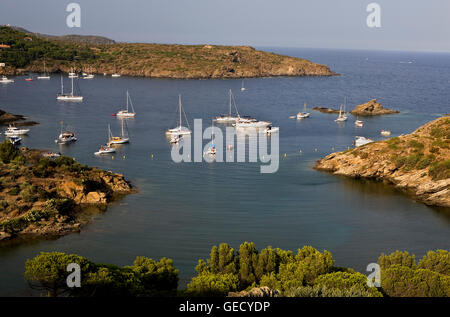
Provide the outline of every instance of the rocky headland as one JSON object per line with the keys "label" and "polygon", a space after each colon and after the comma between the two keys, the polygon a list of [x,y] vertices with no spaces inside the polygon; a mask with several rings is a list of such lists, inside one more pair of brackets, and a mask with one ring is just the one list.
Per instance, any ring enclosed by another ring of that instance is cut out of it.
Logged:
{"label": "rocky headland", "polygon": [[9,240],[21,237],[56,237],[77,231],[91,219],[84,214],[86,208],[96,206],[100,212],[105,210],[108,204],[123,195],[133,192],[132,186],[126,181],[122,175],[79,164],[73,158],[61,156],[55,159],[48,158],[43,156],[45,151],[23,149],[19,151],[6,141],[0,144],[0,240]]}
{"label": "rocky headland", "polygon": [[392,138],[387,140],[374,142],[342,152],[333,153],[318,161],[314,168],[318,170],[331,172],[336,175],[341,175],[356,178],[363,178],[379,180],[389,183],[413,196],[419,201],[431,206],[450,207],[450,117],[446,116],[427,123],[410,134]]}
{"label": "rocky headland", "polygon": [[37,122],[33,121],[26,121],[27,119],[25,116],[21,115],[12,114],[7,112],[0,109],[0,125],[7,125],[13,123],[17,126],[29,126],[33,125],[38,124]]}
{"label": "rocky headland", "polygon": [[381,103],[377,102],[377,100],[376,99],[372,99],[366,103],[355,106],[355,107],[351,112],[350,110],[350,114],[357,116],[370,116],[379,115],[394,114],[399,113],[399,111],[387,109],[383,107]]}
{"label": "rocky headland", "polygon": [[[128,76],[137,76],[157,78],[194,79],[221,78],[236,78],[282,76],[328,76],[339,75],[330,70],[328,66],[314,63],[305,59],[297,58],[268,52],[260,51],[248,46],[194,45],[131,43],[120,43],[99,41],[97,36],[93,39],[85,37],[68,36],[56,39],[49,36],[42,37],[31,33],[26,33],[22,28],[0,27],[0,43],[5,43],[10,47],[0,48],[0,60],[5,53],[6,67],[0,69],[0,74],[11,75],[17,75],[32,72],[40,73],[44,71],[44,56],[37,56],[33,52],[39,50],[45,50],[46,71],[51,72],[86,72],[103,75],[117,73]],[[11,59],[9,51],[21,52]]]}

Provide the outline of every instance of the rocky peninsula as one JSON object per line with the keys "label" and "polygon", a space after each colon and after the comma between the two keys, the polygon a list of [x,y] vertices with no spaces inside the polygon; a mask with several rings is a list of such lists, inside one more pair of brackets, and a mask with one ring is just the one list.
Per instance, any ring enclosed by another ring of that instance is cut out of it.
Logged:
{"label": "rocky peninsula", "polygon": [[318,161],[314,168],[318,170],[331,172],[336,175],[341,175],[356,178],[362,178],[373,179],[389,183],[413,196],[419,201],[431,206],[450,207],[450,117],[446,116],[427,123],[410,134],[392,138],[387,140],[374,142],[342,152],[333,153]]}
{"label": "rocky peninsula", "polygon": [[122,175],[79,164],[72,158],[63,156],[53,159],[44,156],[45,151],[40,150],[16,149],[9,141],[0,144],[0,240],[9,240],[21,237],[56,237],[77,231],[91,219],[82,212],[88,207],[97,207],[99,211],[104,211],[109,203],[123,195],[133,192],[132,186],[126,181]]}
{"label": "rocky peninsula", "polygon": [[13,123],[17,126],[29,126],[33,125],[38,124],[37,122],[33,121],[26,121],[27,119],[25,116],[21,115],[12,114],[7,112],[0,109],[0,125],[7,125]]}
{"label": "rocky peninsula", "polygon": [[[128,76],[137,76],[159,78],[192,79],[223,78],[236,78],[282,76],[329,76],[338,75],[330,70],[328,66],[314,63],[305,59],[298,58],[260,51],[248,46],[192,45],[129,43],[121,43],[87,40],[83,41],[81,36],[61,37],[57,39],[47,36],[40,36],[33,33],[27,33],[17,28],[5,27],[0,27],[0,43],[4,43],[10,47],[0,48],[0,59],[6,61],[6,67],[0,69],[0,74],[15,75],[31,72],[39,73],[44,71],[44,57],[47,72],[85,72],[109,75],[115,73]],[[46,53],[36,56],[35,51]]]}

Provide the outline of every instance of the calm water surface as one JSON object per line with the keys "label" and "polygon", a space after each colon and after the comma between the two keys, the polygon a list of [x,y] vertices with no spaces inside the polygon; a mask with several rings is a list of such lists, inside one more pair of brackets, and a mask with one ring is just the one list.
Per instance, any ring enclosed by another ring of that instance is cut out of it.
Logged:
{"label": "calm water surface", "polygon": [[[240,92],[241,80],[161,80],[123,77],[115,79],[98,76],[93,80],[77,80],[85,100],[81,103],[60,103],[54,98],[60,87],[60,77],[54,74],[50,81],[25,82],[23,77],[16,77],[14,84],[0,85],[0,109],[25,115],[39,123],[22,142],[24,146],[51,149],[76,158],[80,162],[124,174],[140,191],[113,204],[104,214],[97,216],[80,234],[71,234],[54,241],[35,241],[20,245],[0,248],[0,295],[30,295],[23,278],[24,262],[43,251],[60,251],[76,253],[97,262],[128,265],[139,255],[155,258],[171,257],[180,270],[181,288],[192,276],[198,259],[207,257],[212,245],[226,242],[237,248],[242,241],[254,241],[260,249],[268,245],[293,250],[308,245],[331,251],[337,265],[364,271],[368,263],[376,261],[381,252],[390,252],[398,249],[413,252],[420,258],[428,249],[450,249],[450,218],[447,211],[429,208],[382,184],[345,179],[312,170],[315,161],[334,151],[348,149],[356,134],[380,140],[380,129],[390,129],[393,136],[411,132],[421,125],[450,111],[450,54],[424,53],[345,51],[302,49],[269,49],[276,52],[305,58],[328,65],[343,76],[326,78],[266,78],[245,80],[246,92]],[[203,118],[208,124],[213,117],[228,110],[228,88],[234,91],[240,113],[271,121],[280,128],[280,168],[276,174],[259,174],[260,163],[173,163],[170,156],[170,148],[163,131],[175,125],[178,94],[182,94],[184,107],[191,124],[194,118]],[[334,123],[335,116],[312,111],[311,118],[301,121],[289,119],[307,102],[308,106],[338,106],[345,98],[349,108],[376,97],[387,107],[402,111],[397,115],[367,118],[363,128],[355,129],[352,115],[344,125]],[[107,125],[111,124],[113,131],[120,132],[120,121],[111,115],[123,106],[128,88],[138,114],[134,120],[128,120],[131,143],[120,148],[114,157],[94,157],[93,152],[107,139]],[[80,141],[65,147],[59,147],[52,142],[58,134],[61,119],[77,132]]]}

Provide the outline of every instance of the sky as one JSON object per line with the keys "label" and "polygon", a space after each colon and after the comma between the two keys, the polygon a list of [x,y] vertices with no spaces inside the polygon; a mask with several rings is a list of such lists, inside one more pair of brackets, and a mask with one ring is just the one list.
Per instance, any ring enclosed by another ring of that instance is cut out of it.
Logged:
{"label": "sky", "polygon": [[[270,0],[58,0],[0,0],[0,24],[8,24],[22,27],[30,31],[56,35],[69,34],[100,35],[122,42],[245,45],[260,47],[299,47],[322,48],[399,50],[428,51],[443,51],[450,52],[450,0]],[[81,10],[81,27],[69,28],[66,23],[66,6],[72,2],[79,3]],[[379,3],[381,28],[369,28],[365,20],[370,13],[366,11],[367,5],[373,2]]]}

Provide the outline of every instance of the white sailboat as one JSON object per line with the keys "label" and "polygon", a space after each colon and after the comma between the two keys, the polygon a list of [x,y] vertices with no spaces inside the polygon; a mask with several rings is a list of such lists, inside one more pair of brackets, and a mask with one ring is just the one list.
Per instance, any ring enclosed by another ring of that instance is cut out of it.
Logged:
{"label": "white sailboat", "polygon": [[306,101],[304,104],[304,112],[301,112],[297,113],[297,119],[299,119],[308,118],[310,115],[310,113],[306,112]]}
{"label": "white sailboat", "polygon": [[109,143],[112,144],[121,144],[128,143],[130,139],[129,138],[128,133],[125,134],[124,128],[125,120],[122,120],[121,131],[121,136],[116,136],[118,137],[113,136],[111,132],[110,125],[108,125],[109,133]]}
{"label": "white sailboat", "polygon": [[45,61],[44,59],[44,74],[42,75],[37,77],[38,80],[44,80],[42,79],[49,80],[50,78],[51,77],[47,74]]}
{"label": "white sailboat", "polygon": [[245,91],[246,89],[244,86],[244,80],[242,80],[242,82],[241,91]]}
{"label": "white sailboat", "polygon": [[337,119],[336,118],[335,122],[343,122],[347,120],[348,118],[346,114],[345,113],[345,105],[344,108],[344,112],[342,112],[342,104],[340,107],[339,115]]}
{"label": "white sailboat", "polygon": [[75,73],[72,67],[71,70],[71,71],[68,75],[69,78],[77,78],[78,76],[76,73],[76,71]]}
{"label": "white sailboat", "polygon": [[57,100],[62,101],[81,101],[83,100],[83,96],[78,96],[74,95],[74,88],[73,77],[71,78],[72,82],[72,89],[71,93],[67,94],[64,93],[63,78],[61,75],[61,93],[57,95]]}
{"label": "white sailboat", "polygon": [[[188,128],[182,126],[182,112],[184,113],[183,109],[182,111],[181,95],[179,95],[179,126],[175,128],[171,129],[169,129],[166,131],[166,135],[170,136],[173,135],[186,135],[191,134],[191,130]],[[189,123],[187,121],[187,123],[189,127]]]}
{"label": "white sailboat", "polygon": [[206,153],[206,154],[214,156],[216,155],[216,145],[214,143],[214,120],[212,120],[212,126],[211,139],[211,143],[209,148]]}
{"label": "white sailboat", "polygon": [[[127,89],[126,96],[126,110],[121,110],[116,113],[116,116],[121,117],[126,117],[124,118],[131,117],[135,117],[135,111],[128,91]],[[132,111],[130,113],[129,108],[129,103],[131,106]]]}
{"label": "white sailboat", "polygon": [[63,123],[61,120],[61,129],[60,134],[58,137],[55,141],[55,143],[60,144],[66,144],[71,143],[77,141],[77,139],[74,132],[68,131],[66,130],[65,132],[63,129]]}
{"label": "white sailboat", "polygon": [[[95,155],[100,155],[114,153],[116,152],[116,149],[110,146],[112,145],[108,142],[106,145],[102,145],[97,152],[94,152]],[[112,136],[109,124],[108,126],[108,140],[110,140]]]}
{"label": "white sailboat", "polygon": [[[229,114],[217,116],[215,119],[218,123],[234,123],[238,120],[239,116],[239,115],[236,104],[233,97],[231,89],[229,91]],[[234,102],[234,106],[236,111],[237,117],[233,116],[232,113],[232,102]]]}
{"label": "white sailboat", "polygon": [[2,76],[0,79],[0,83],[13,83],[14,81],[13,79],[9,79],[5,76]]}
{"label": "white sailboat", "polygon": [[116,64],[114,64],[115,71],[114,72],[111,76],[111,77],[116,78],[121,77],[121,76],[118,72],[117,74]]}

